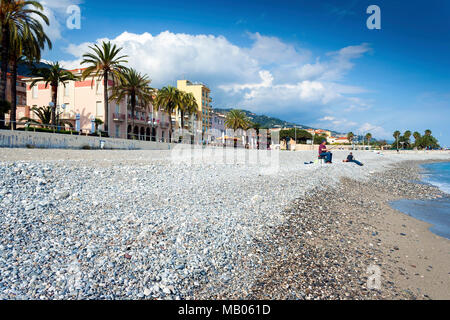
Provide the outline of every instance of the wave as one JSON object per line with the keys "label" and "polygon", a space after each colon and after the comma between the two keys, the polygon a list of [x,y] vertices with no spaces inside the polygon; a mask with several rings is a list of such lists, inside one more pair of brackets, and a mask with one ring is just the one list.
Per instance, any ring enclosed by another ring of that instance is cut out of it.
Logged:
{"label": "wave", "polygon": [[423,177],[423,181],[427,183],[431,184],[437,187],[445,193],[450,194],[450,162],[446,162],[442,163],[425,164],[424,167],[427,171]]}

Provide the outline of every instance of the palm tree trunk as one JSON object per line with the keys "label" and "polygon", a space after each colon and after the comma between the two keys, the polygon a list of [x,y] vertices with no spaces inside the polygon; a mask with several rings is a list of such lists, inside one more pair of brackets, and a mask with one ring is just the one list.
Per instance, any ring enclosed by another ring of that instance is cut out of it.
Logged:
{"label": "palm tree trunk", "polygon": [[184,111],[181,111],[181,136],[184,136]]}
{"label": "palm tree trunk", "polygon": [[104,131],[109,135],[108,127],[109,117],[108,113],[109,109],[108,92],[108,72],[106,71],[105,70],[103,79],[104,83]]}
{"label": "palm tree trunk", "polygon": [[[9,54],[9,29],[6,24],[2,24],[2,35],[3,35],[1,43],[1,51],[0,58],[1,62],[0,71],[1,75],[0,76],[0,102],[6,101],[7,79],[8,60]],[[0,128],[5,127],[5,114],[0,111]]]}
{"label": "palm tree trunk", "polygon": [[52,95],[52,100],[53,104],[51,116],[52,121],[52,125],[55,126],[57,125],[56,120],[56,114],[57,100],[58,88],[57,84],[53,84],[51,85]]}
{"label": "palm tree trunk", "polygon": [[10,116],[10,121],[12,129],[16,130],[16,117],[17,97],[17,89],[16,85],[17,79],[17,60],[12,61],[12,69],[11,74],[12,72],[11,91],[11,95],[12,99],[11,104],[12,102]]}
{"label": "palm tree trunk", "polygon": [[[134,134],[135,113],[136,99],[135,95],[131,95],[131,105],[132,121],[132,130]],[[136,137],[135,137],[136,139],[138,138]]]}
{"label": "palm tree trunk", "polygon": [[172,127],[171,116],[171,112],[169,109],[168,114],[169,127],[168,138],[168,142],[170,143],[172,139]]}

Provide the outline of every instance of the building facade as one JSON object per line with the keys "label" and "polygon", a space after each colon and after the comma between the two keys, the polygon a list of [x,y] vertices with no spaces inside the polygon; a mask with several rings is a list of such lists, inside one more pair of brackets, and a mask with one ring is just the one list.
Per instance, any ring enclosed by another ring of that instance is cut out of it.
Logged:
{"label": "building facade", "polygon": [[225,126],[226,117],[225,115],[214,111],[213,110],[210,114],[211,124],[209,132],[209,136],[211,140],[211,142],[215,143],[222,139],[223,144],[223,140],[226,133],[226,124]]}
{"label": "building facade", "polygon": [[201,131],[202,135],[206,134],[212,126],[212,121],[211,117],[212,107],[211,108],[212,99],[210,96],[211,91],[205,84],[199,83],[194,83],[188,80],[177,80],[177,88],[182,91],[193,94],[197,102],[198,106],[198,112],[196,116],[195,114],[194,121],[201,122]]}
{"label": "building facade", "polygon": [[[20,122],[21,118],[30,116],[30,109],[27,105],[26,84],[23,76],[17,75],[16,88],[16,121]],[[12,103],[12,95],[11,91],[12,81],[12,75],[8,73],[7,75],[6,98],[8,102]],[[6,125],[8,125],[10,121],[10,112],[6,113],[5,116]]]}
{"label": "building facade", "polygon": [[[95,129],[94,119],[99,119],[105,122],[103,84],[103,80],[99,80],[92,76],[84,80],[70,81],[59,85],[57,98],[56,109],[59,114],[61,119],[71,123],[74,129],[83,133],[93,133]],[[127,97],[121,101],[109,101],[108,120],[108,134],[110,137],[158,141],[168,141],[169,135],[169,116],[160,110],[154,110],[152,105],[143,105],[138,102],[136,106],[134,114],[131,114],[131,107],[128,102]],[[46,86],[42,81],[31,87],[29,87],[34,78],[23,79],[28,83],[26,90],[26,99],[29,107],[41,107],[48,106],[51,101],[51,86]],[[84,69],[69,70],[80,78]],[[108,81],[108,89],[111,90],[114,82]],[[100,125],[98,129],[103,130],[105,125]]]}
{"label": "building facade", "polygon": [[312,135],[323,135],[327,137],[331,137],[332,135],[330,131],[321,129],[305,129],[305,131],[306,131]]}

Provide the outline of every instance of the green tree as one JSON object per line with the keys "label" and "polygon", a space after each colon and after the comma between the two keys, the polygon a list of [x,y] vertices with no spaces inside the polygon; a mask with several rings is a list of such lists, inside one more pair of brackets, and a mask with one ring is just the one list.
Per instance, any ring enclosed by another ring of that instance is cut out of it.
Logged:
{"label": "green tree", "polygon": [[72,73],[68,71],[63,69],[59,64],[59,62],[50,63],[50,67],[34,68],[32,72],[35,77],[35,79],[31,82],[30,87],[32,87],[38,82],[44,82],[46,88],[49,84],[51,88],[51,94],[53,106],[52,107],[52,124],[55,125],[56,123],[56,112],[58,91],[58,87],[61,82],[65,88],[65,86],[67,81],[76,81],[77,77]]}
{"label": "green tree", "polygon": [[259,143],[260,142],[259,135],[261,129],[261,125],[260,123],[252,122],[250,125],[251,128],[255,130],[256,134],[256,144],[258,150],[260,148]]}
{"label": "green tree", "polygon": [[297,129],[297,130],[294,128],[290,128],[286,130],[280,130],[279,136],[281,141],[282,140],[286,140],[288,138],[295,140],[296,138],[296,143],[306,143],[307,140],[312,139],[312,135],[305,130]]}
{"label": "green tree", "polygon": [[407,130],[400,138],[400,142],[403,142],[403,147],[406,148],[411,148],[411,143],[410,138],[412,134],[410,130]]}
{"label": "green tree", "polygon": [[353,132],[349,132],[347,135],[347,139],[348,139],[350,143],[352,143],[354,138],[354,134]]}
{"label": "green tree", "polygon": [[413,134],[413,136],[416,142],[417,141],[421,138],[421,134],[419,132],[415,131]]}
{"label": "green tree", "polygon": [[405,131],[404,135],[402,135],[406,138],[405,139],[409,141],[412,134],[410,130],[406,130],[408,131]]}
{"label": "green tree", "polygon": [[435,137],[432,136],[432,134],[431,130],[427,129],[425,131],[423,136],[419,135],[421,134],[417,132],[413,133],[415,134],[415,141],[414,146],[418,148],[418,149],[431,148],[431,149],[440,148],[438,141]]}
{"label": "green tree", "polygon": [[39,2],[35,1],[2,0],[0,3],[0,19],[1,27],[0,31],[1,38],[0,61],[0,107],[0,127],[4,126],[5,116],[3,112],[9,104],[6,101],[7,78],[8,64],[10,61],[10,56],[11,44],[20,39],[30,39],[44,34],[41,22],[42,21],[49,26],[49,20],[43,12],[43,7]]}
{"label": "green tree", "polygon": [[[40,61],[41,54],[41,50],[45,48],[45,43],[51,49],[51,41],[42,30],[42,32],[35,34],[31,32],[26,32],[16,35],[10,35],[10,39],[11,43],[9,53],[9,61],[11,68],[11,83],[13,84],[17,83],[17,75],[18,66],[22,64],[27,64],[32,67],[36,63]],[[11,103],[10,124],[12,129],[16,129],[16,119],[17,97],[17,85],[10,85],[11,95]]]}
{"label": "green tree", "polygon": [[429,148],[433,149],[438,148],[440,147],[438,142],[436,138],[431,135],[425,135],[416,141],[415,145],[418,149]]}
{"label": "green tree", "polygon": [[327,140],[327,136],[325,134],[317,135],[318,134],[314,135],[314,139],[313,143],[316,144],[320,144],[325,140]]}
{"label": "green tree", "polygon": [[[238,129],[246,130],[250,127],[251,123],[251,122],[246,115],[244,111],[236,109],[232,109],[234,110],[229,111],[226,115],[225,125],[229,128],[233,129],[235,131],[240,130]],[[237,145],[237,141],[235,138],[234,143],[234,147],[238,146]]]}
{"label": "green tree", "polygon": [[367,133],[365,136],[366,141],[367,139],[368,144],[370,144],[370,140],[372,139],[372,134],[371,133]]}
{"label": "green tree", "polygon": [[181,124],[181,128],[184,129],[184,125],[185,115],[193,115],[198,112],[199,108],[199,107],[194,95],[191,93],[181,92],[181,102],[180,106]]}
{"label": "green tree", "polygon": [[[23,117],[19,120],[23,121],[27,121],[29,123],[37,124],[41,126],[42,127],[49,127],[51,123],[52,119],[53,107],[52,109],[49,105],[44,107],[33,107],[30,109],[38,120],[28,117]],[[59,120],[58,126],[59,125],[61,126],[66,124],[72,127],[72,124],[68,121],[63,120]],[[59,116],[58,119],[60,118]]]}
{"label": "green tree", "polygon": [[226,126],[236,131],[236,130],[241,129],[245,130],[250,127],[251,122],[247,117],[245,113],[241,110],[233,109],[226,114],[226,118],[225,122]]}
{"label": "green tree", "polygon": [[98,132],[98,127],[104,123],[102,119],[96,118],[94,119],[95,131],[96,132]]}
{"label": "green tree", "polygon": [[395,137],[396,148],[398,149],[399,138],[401,134],[400,131],[396,130],[393,134],[394,139]]}
{"label": "green tree", "polygon": [[113,88],[110,100],[114,100],[118,102],[122,101],[124,98],[128,97],[131,108],[132,118],[132,126],[134,129],[134,120],[135,110],[137,102],[146,108],[153,102],[153,98],[155,94],[155,90],[150,87],[151,80],[149,79],[147,75],[143,75],[138,72],[134,69],[129,69],[124,73],[122,78],[120,78],[120,83]]}
{"label": "green tree", "polygon": [[160,107],[168,115],[169,123],[169,141],[172,141],[173,130],[172,125],[172,120],[171,116],[182,104],[182,96],[181,91],[176,88],[171,86],[167,86],[160,89],[156,96],[155,102],[156,106]]}
{"label": "green tree", "polygon": [[98,45],[90,46],[91,52],[85,53],[81,65],[86,64],[87,68],[83,71],[82,76],[83,80],[92,75],[91,87],[94,82],[94,77],[100,82],[103,78],[104,102],[104,118],[105,130],[108,134],[109,111],[108,82],[110,76],[113,83],[113,87],[116,82],[119,82],[123,75],[128,69],[123,64],[129,62],[123,59],[129,56],[125,55],[119,56],[122,48],[118,48],[110,42],[102,42],[101,48]]}

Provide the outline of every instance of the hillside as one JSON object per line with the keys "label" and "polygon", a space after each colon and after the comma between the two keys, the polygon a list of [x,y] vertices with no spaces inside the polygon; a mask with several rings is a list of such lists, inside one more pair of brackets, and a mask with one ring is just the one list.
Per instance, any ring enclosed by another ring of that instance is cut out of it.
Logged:
{"label": "hillside", "polygon": [[[247,110],[242,110],[252,122],[257,123],[263,128],[271,128],[282,127],[291,128],[295,126],[301,129],[311,129],[312,127],[282,120],[281,119],[264,115],[259,115]],[[218,108],[214,108],[214,111],[225,114],[231,110],[231,108],[225,109]],[[342,134],[331,130],[330,130],[333,135]]]}
{"label": "hillside", "polygon": [[[310,128],[310,127],[293,123],[291,122],[285,121],[277,118],[264,115],[259,115],[254,113],[247,110],[242,110],[246,115],[252,122],[260,124],[260,126],[264,128],[285,127],[292,127],[297,126],[297,128],[307,129]],[[233,110],[231,108],[225,109],[218,108],[214,108],[215,111],[225,114],[231,110]]]}

